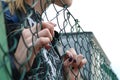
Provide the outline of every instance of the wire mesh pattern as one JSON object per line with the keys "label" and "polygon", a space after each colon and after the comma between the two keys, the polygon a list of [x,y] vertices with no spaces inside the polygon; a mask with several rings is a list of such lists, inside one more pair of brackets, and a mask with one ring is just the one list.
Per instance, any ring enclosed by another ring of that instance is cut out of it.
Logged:
{"label": "wire mesh pattern", "polygon": [[[8,75],[11,80],[15,78],[11,77],[15,74],[19,75],[19,78],[16,80],[64,80],[64,77],[63,72],[64,74],[63,65],[63,61],[62,56],[64,56],[67,49],[72,48],[74,48],[78,54],[83,54],[84,56],[87,60],[87,64],[85,64],[83,68],[80,69],[81,80],[118,80],[116,76],[111,70],[109,67],[109,64],[107,64],[107,60],[105,58],[104,53],[99,47],[94,40],[94,39],[91,33],[84,32],[80,25],[79,24],[79,20],[74,17],[71,13],[64,1],[60,0],[63,7],[59,7],[54,4],[54,0],[53,0],[53,4],[50,4],[52,0],[46,0],[46,3],[43,4],[41,0],[40,5],[43,5],[43,6],[40,6],[42,11],[42,15],[38,13],[33,10],[34,5],[38,2],[38,0],[34,0],[32,8],[28,6],[26,6],[27,11],[27,15],[21,16],[22,13],[18,13],[18,11],[16,14],[20,20],[20,21],[13,24],[9,23],[8,25],[14,26],[15,28],[16,29],[11,30],[9,34],[7,33],[7,37],[4,32],[0,33],[0,51],[0,55],[2,55],[1,59],[0,60],[0,70],[5,70],[5,75]],[[55,36],[52,42],[50,43],[51,47],[49,50],[44,49],[46,48],[41,48],[41,49],[37,54],[34,47],[35,43],[34,41],[38,38],[38,29],[37,27],[34,33],[32,30],[32,25],[28,21],[28,19],[32,17],[32,18],[35,22],[40,24],[39,28],[42,29],[42,21],[48,22],[50,21],[57,24],[55,28],[57,32],[55,32]],[[20,36],[21,37],[27,50],[27,57],[25,61],[21,64],[18,63],[20,62],[16,60],[14,56],[13,56],[17,47],[19,40]],[[28,29],[29,31],[32,35],[32,45],[28,46],[24,38],[24,34],[21,34],[24,29]],[[31,67],[29,61],[32,56],[33,51],[36,56],[36,57],[32,67],[28,73],[25,65],[27,62],[30,68]],[[10,62],[14,59],[20,67],[18,71],[13,71],[10,66],[11,65],[15,64]],[[8,6],[5,6],[2,10],[2,6],[4,4],[1,2],[2,3],[0,7],[0,16],[6,15],[5,13],[9,10]],[[2,44],[6,43],[6,39],[8,40],[9,49],[7,50],[6,51],[7,47],[4,47]],[[59,52],[60,51],[55,49],[58,47],[62,45],[63,51],[61,49],[60,52],[63,54],[59,54]],[[73,75],[75,76],[75,80],[79,80],[77,78],[78,75]],[[2,38],[1,34],[6,37],[7,38]],[[19,72],[22,68],[22,73],[18,74]],[[1,22],[0,25],[5,24],[4,22]],[[45,8],[49,5],[50,5],[46,10]],[[4,29],[2,30],[7,32],[7,31]],[[1,41],[1,38],[5,39]],[[8,17],[11,18],[13,17]]]}

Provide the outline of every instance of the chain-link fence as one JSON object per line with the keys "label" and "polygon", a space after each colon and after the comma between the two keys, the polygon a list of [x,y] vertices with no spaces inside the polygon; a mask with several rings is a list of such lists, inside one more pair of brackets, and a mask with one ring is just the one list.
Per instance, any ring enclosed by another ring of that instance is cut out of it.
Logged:
{"label": "chain-link fence", "polygon": [[[12,80],[14,75],[17,74],[16,79],[14,80],[27,80],[25,79],[34,80],[63,80],[64,78],[63,61],[62,57],[65,54],[66,50],[73,47],[76,51],[79,54],[83,54],[86,59],[87,59],[87,63],[80,70],[81,79],[86,80],[118,80],[116,76],[111,70],[109,67],[110,64],[101,48],[100,47],[95,39],[93,34],[91,33],[84,32],[80,25],[79,24],[79,20],[74,17],[69,10],[67,5],[64,2],[64,0],[59,0],[61,4],[64,7],[58,7],[56,4],[55,6],[54,2],[58,0],[54,0],[53,1],[53,4],[50,4],[52,0],[47,0],[43,3],[44,0],[40,0],[40,3],[39,4],[41,8],[42,14],[35,12],[33,8],[35,5],[39,0],[33,0],[32,6],[31,7],[27,5],[26,6],[25,5],[27,14],[24,14],[18,11],[14,11],[17,13],[15,15],[11,16],[10,14],[8,5],[2,1],[1,0],[0,9],[0,79],[8,80]],[[37,27],[34,33],[32,31],[32,26],[29,25],[34,25],[34,21],[33,23],[29,23],[28,19],[32,17],[32,18],[35,22],[40,24],[39,28],[42,29],[42,23],[43,21],[56,23],[56,25],[55,30],[58,32],[55,32],[55,37],[54,37],[52,42],[50,43],[51,47],[49,50],[44,49],[46,48],[41,48],[39,52],[37,54],[35,51],[34,44],[35,46],[34,39],[39,38],[38,35],[39,32]],[[15,59],[14,54],[18,44],[20,38],[21,38],[24,44],[27,49],[27,57],[25,61],[21,64]],[[32,35],[32,45],[28,46],[23,35],[21,33],[24,29],[28,29],[29,31]],[[28,72],[25,65],[26,63],[30,66],[26,66],[31,68],[29,61],[33,55],[33,51],[36,56],[36,57],[32,67]],[[15,69],[14,61],[20,66],[19,69]],[[75,77],[75,80],[77,80],[77,76],[79,76],[73,73]],[[12,0],[8,3],[13,2],[16,0]],[[8,26],[9,25],[8,29],[4,26]],[[62,47],[64,49],[58,48],[62,46]],[[47,8],[45,8],[49,5],[51,5]],[[105,65],[109,65],[106,68]],[[9,21],[6,21],[6,17],[7,19]],[[58,54],[61,52],[63,54]],[[22,72],[19,71],[23,70],[22,71]]]}

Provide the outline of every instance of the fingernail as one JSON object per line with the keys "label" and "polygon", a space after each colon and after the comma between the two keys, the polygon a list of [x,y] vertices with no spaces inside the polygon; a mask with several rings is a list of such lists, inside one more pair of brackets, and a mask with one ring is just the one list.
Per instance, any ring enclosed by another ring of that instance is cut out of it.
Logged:
{"label": "fingernail", "polygon": [[44,47],[48,50],[52,49],[51,48],[51,45],[49,44]]}
{"label": "fingernail", "polygon": [[83,60],[85,58],[83,55]]}
{"label": "fingernail", "polygon": [[50,24],[52,24],[55,28],[56,24],[54,23],[50,22]]}
{"label": "fingernail", "polygon": [[54,24],[54,27],[56,27],[56,24]]}
{"label": "fingernail", "polygon": [[75,58],[73,62],[76,63],[76,62]]}
{"label": "fingernail", "polygon": [[54,23],[51,24],[54,25],[55,28],[56,24]]}
{"label": "fingernail", "polygon": [[72,61],[72,57],[70,57],[69,60],[70,63]]}
{"label": "fingernail", "polygon": [[50,38],[51,42],[53,39],[52,35]]}
{"label": "fingernail", "polygon": [[72,56],[68,55],[67,54],[68,58],[72,58]]}
{"label": "fingernail", "polygon": [[74,69],[74,67],[71,68]]}

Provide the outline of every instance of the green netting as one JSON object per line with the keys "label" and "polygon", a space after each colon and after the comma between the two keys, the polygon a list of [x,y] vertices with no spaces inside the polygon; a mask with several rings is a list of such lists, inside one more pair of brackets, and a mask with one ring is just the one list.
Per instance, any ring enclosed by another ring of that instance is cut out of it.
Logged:
{"label": "green netting", "polygon": [[[8,50],[7,43],[7,39],[6,41],[7,37],[6,39],[6,34],[5,30],[6,32],[5,27],[3,13],[0,13],[0,20],[1,18],[0,23],[0,73],[1,77],[0,75],[0,80],[4,79],[5,80],[10,80],[10,75],[8,73],[12,74],[11,73],[9,61],[9,56],[7,52]],[[0,12],[2,12],[1,2],[0,5]]]}
{"label": "green netting", "polygon": [[[54,3],[55,0],[46,0],[45,4],[44,2],[42,4],[43,0],[40,0],[40,6],[42,11],[42,15],[36,12],[31,8],[27,5],[26,4],[27,12],[24,16],[22,16],[23,14],[18,11],[15,11],[17,16],[18,17],[20,21],[15,23],[14,26],[10,23],[7,25],[12,25],[10,26],[16,27],[14,31],[13,29],[6,37],[6,30],[4,21],[3,16],[3,12],[6,17],[6,13],[9,8],[5,6],[2,11],[2,7],[0,4],[0,80],[6,80],[13,79],[14,74],[18,74],[19,75],[16,80],[27,80],[25,79],[32,80],[62,80],[66,78],[64,78],[63,61],[62,57],[65,55],[66,50],[70,48],[74,48],[78,54],[83,54],[83,56],[87,59],[87,63],[80,69],[78,74],[76,76],[73,71],[75,80],[79,80],[77,79],[79,72],[81,76],[81,80],[118,80],[116,76],[111,69],[109,69],[110,65],[105,56],[104,53],[100,47],[94,36],[91,32],[84,32],[79,23],[79,20],[74,17],[71,13],[67,6],[64,2],[64,0],[58,0],[59,2],[60,1],[63,7],[59,7],[56,5]],[[37,39],[39,38],[38,33],[39,35],[39,31],[37,27],[35,31],[36,32],[32,32],[30,25],[27,20],[32,17],[33,19],[36,23],[40,23],[39,28],[42,29],[42,21],[46,22],[50,21],[56,24],[55,30],[57,31],[54,38],[52,42],[50,43],[51,47],[48,51],[44,48],[43,48],[38,52],[36,54],[34,46],[35,45],[34,38]],[[16,35],[22,36],[21,37],[21,38],[27,49],[27,57],[25,61],[21,64],[18,63],[20,62],[16,60],[14,56],[15,50],[17,47],[19,40],[19,39]],[[26,28],[32,35],[32,45],[28,46],[23,35],[20,33]],[[34,55],[36,56],[35,63],[33,63],[32,69],[29,62],[31,56],[33,56],[33,52],[35,53]],[[14,65],[14,61],[12,64],[13,59],[20,66],[19,69],[15,69],[13,70],[10,66]],[[28,64],[31,69],[29,70],[31,71],[27,72],[25,65],[27,62]],[[32,6],[33,8],[38,1],[38,0],[33,0],[33,4]],[[9,46],[9,50],[8,51],[7,44],[11,44],[11,46]],[[59,47],[61,47],[62,45],[63,50],[59,48],[61,50],[58,50],[58,46]],[[8,16],[10,16],[11,15],[7,15],[7,18],[13,18]],[[47,5],[51,5],[46,9],[45,9]],[[53,1],[53,4],[49,4],[52,2],[50,1]],[[60,51],[63,54],[59,54]],[[22,70],[22,72],[18,73],[18,72]],[[11,40],[7,42],[7,40]],[[12,54],[12,59],[11,57]],[[72,68],[71,71],[72,73]]]}

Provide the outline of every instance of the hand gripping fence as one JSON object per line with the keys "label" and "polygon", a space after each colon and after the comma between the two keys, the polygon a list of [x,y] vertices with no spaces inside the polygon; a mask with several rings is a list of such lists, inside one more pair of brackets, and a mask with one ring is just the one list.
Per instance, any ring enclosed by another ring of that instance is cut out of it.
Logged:
{"label": "hand gripping fence", "polygon": [[[66,79],[64,73],[65,75],[63,68],[63,55],[64,57],[66,51],[70,48],[74,48],[76,50],[77,54],[83,54],[83,56],[87,59],[87,63],[81,69],[80,67],[79,72],[77,75],[73,72],[71,67],[70,66],[70,70],[74,76],[74,80],[78,80],[78,76],[80,73],[80,80],[118,80],[112,70],[108,68],[107,62],[103,54],[104,53],[100,47],[97,44],[92,32],[84,32],[79,23],[79,20],[74,17],[71,13],[64,1],[60,0],[63,7],[59,7],[56,5],[54,3],[55,0],[53,0],[53,3],[46,10],[45,7],[51,3],[51,0],[46,0],[46,3],[42,3],[42,0],[40,0],[40,6],[43,13],[41,15],[32,9],[35,5],[38,1],[39,0],[33,0],[33,4],[31,9],[29,6],[25,6],[27,11],[26,15],[22,15],[25,17],[21,17],[21,12],[20,14],[17,10],[16,12],[16,16],[17,15],[20,21],[14,24],[15,30],[13,30],[8,34],[6,29],[5,18],[6,14],[9,9],[9,7],[8,6],[4,6],[4,0],[0,2],[0,80],[69,80],[69,75],[67,79]],[[35,42],[34,42],[38,37],[39,39],[38,33],[38,29],[37,27],[34,33],[32,30],[32,26],[29,25],[27,20],[32,16],[35,22],[40,24],[38,28],[42,29],[42,21],[56,23],[55,32],[55,37],[54,37],[52,42],[50,43],[51,47],[49,50],[44,49],[46,48],[41,48],[39,52],[37,54],[35,51],[35,46],[34,48]],[[17,61],[13,55],[14,54],[18,44],[19,40],[17,36],[15,35],[19,35],[22,39],[24,44],[27,49],[27,57],[25,61],[21,64]],[[28,46],[24,38],[23,34],[20,33],[24,30],[22,29],[28,29],[29,31],[32,35],[32,45]],[[31,68],[29,59],[33,56],[33,52],[36,57],[35,59],[35,63],[33,63],[32,68]],[[31,69],[28,72],[25,66],[26,62],[28,64]],[[19,69],[16,69],[14,63],[14,61],[20,66]],[[13,78],[14,73],[15,75],[16,73],[19,77],[16,76],[16,79]],[[8,13],[7,15],[8,18],[12,18],[14,17],[9,17]],[[9,48],[8,44],[12,44]],[[10,24],[6,24],[8,25],[12,25],[10,27],[14,25]],[[22,69],[22,72],[19,71]],[[12,0],[9,2],[13,1],[15,0]],[[15,69],[11,69],[14,68],[15,68]]]}

